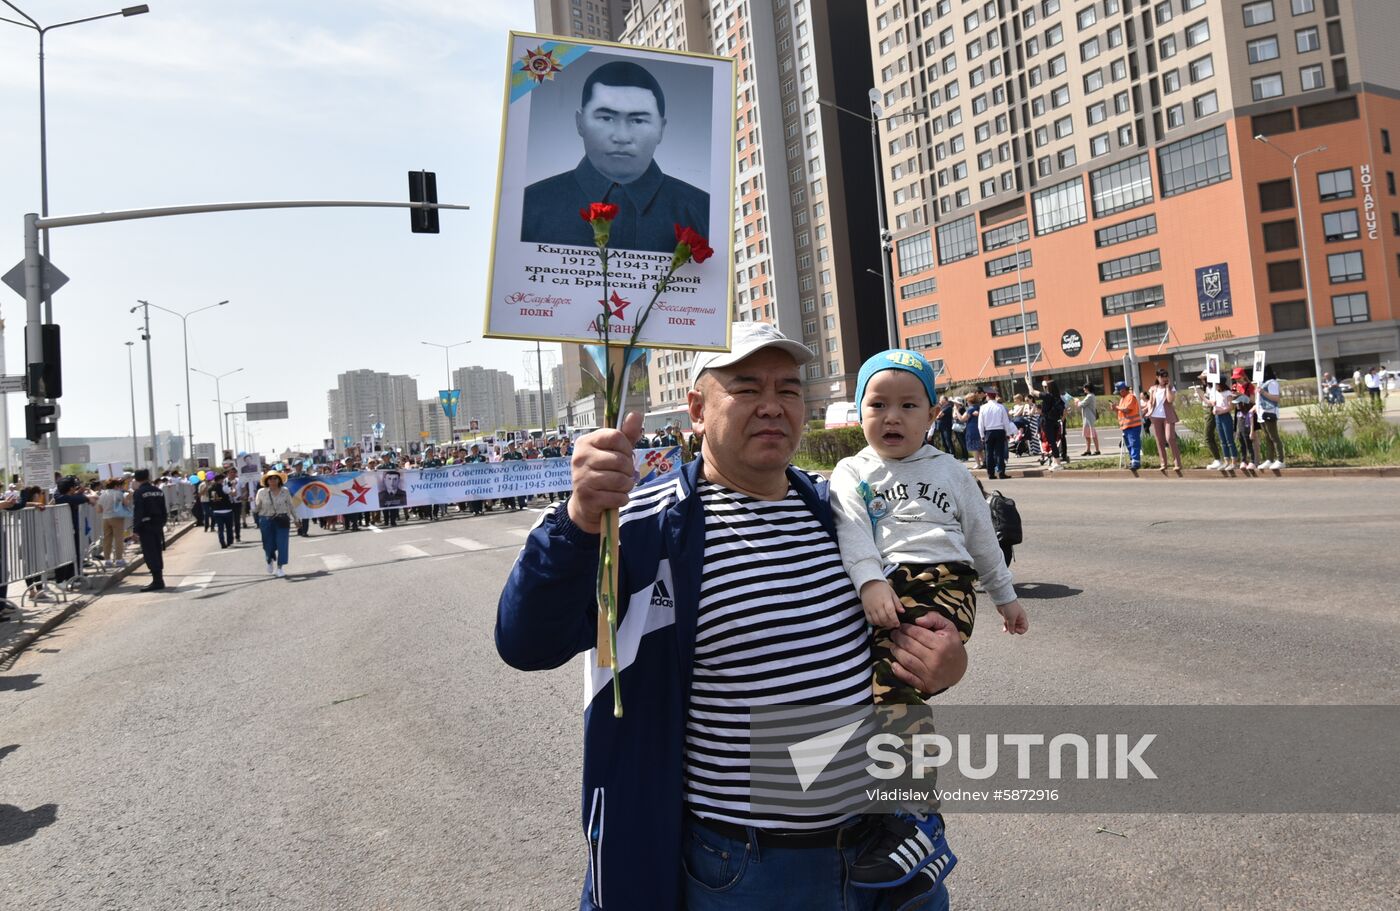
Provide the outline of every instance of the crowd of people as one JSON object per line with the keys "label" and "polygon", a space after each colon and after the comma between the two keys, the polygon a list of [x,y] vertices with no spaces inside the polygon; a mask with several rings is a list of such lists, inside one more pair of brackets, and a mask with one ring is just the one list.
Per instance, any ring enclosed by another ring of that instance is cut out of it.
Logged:
{"label": "crowd of people", "polygon": [[[1083,384],[1077,396],[1061,390],[1054,379],[1046,377],[1027,394],[1015,393],[1008,408],[996,386],[955,397],[944,395],[938,400],[928,442],[979,469],[986,469],[988,479],[1005,478],[1009,454],[1030,455],[1053,471],[1069,464],[1067,415],[1077,413],[1082,424],[1083,457],[1102,456],[1099,422],[1101,406],[1093,384]],[[1261,383],[1255,385],[1245,367],[1234,367],[1229,377],[1211,385],[1201,373],[1187,400],[1206,408],[1205,442],[1213,458],[1207,470],[1281,470],[1286,467],[1278,423],[1283,389],[1274,369],[1266,366]],[[1180,393],[1166,369],[1159,369],[1150,386],[1140,391],[1121,381],[1116,384],[1110,406],[1116,417],[1131,472],[1143,467],[1143,436],[1149,432],[1155,440],[1160,472],[1183,472],[1177,406]],[[1365,387],[1372,396],[1382,396],[1383,383]],[[1324,388],[1337,388],[1329,374],[1324,377]],[[1370,373],[1384,377],[1383,366]]]}

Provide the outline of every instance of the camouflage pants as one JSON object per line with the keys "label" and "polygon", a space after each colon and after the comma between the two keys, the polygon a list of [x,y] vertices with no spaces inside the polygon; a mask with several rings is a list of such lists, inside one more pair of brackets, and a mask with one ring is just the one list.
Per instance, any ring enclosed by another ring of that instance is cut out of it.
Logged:
{"label": "camouflage pants", "polygon": [[[899,566],[887,579],[906,610],[900,617],[902,622],[909,623],[930,612],[938,613],[953,623],[964,644],[972,634],[976,612],[976,599],[974,584],[978,577],[973,568],[963,562],[925,565],[912,564]],[[872,643],[874,702],[878,705],[921,705],[934,694],[922,693],[893,674],[891,630],[881,628],[875,630]]]}

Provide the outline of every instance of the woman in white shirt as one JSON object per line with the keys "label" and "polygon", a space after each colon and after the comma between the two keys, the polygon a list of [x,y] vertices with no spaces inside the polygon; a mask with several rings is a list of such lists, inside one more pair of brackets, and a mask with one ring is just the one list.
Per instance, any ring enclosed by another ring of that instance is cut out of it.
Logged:
{"label": "woman in white shirt", "polygon": [[1257,407],[1263,433],[1263,448],[1266,459],[1259,467],[1268,470],[1279,470],[1285,467],[1283,460],[1284,451],[1278,430],[1279,406],[1281,395],[1281,387],[1272,366],[1266,366],[1263,377],[1263,382],[1258,386]]}
{"label": "woman in white shirt", "polygon": [[256,493],[253,512],[261,533],[268,573],[280,577],[285,577],[284,568],[288,560],[290,530],[294,518],[295,502],[292,496],[285,488],[285,477],[281,472],[269,471],[262,476],[263,485]]}

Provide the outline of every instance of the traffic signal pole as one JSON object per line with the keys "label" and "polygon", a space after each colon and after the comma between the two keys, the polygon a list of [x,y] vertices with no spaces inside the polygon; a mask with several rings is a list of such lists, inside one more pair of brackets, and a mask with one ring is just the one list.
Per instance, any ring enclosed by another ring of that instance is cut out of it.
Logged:
{"label": "traffic signal pole", "polygon": [[[40,254],[40,232],[60,228],[183,215],[238,211],[299,208],[389,208],[470,210],[467,205],[437,203],[433,197],[426,201],[297,200],[229,202],[124,210],[65,216],[41,217],[35,213],[24,214],[24,272],[26,315],[26,388],[30,405],[53,403],[37,395],[33,381],[43,363],[43,293],[41,276],[43,259]],[[51,428],[43,435],[49,437],[51,447],[57,440],[58,417],[55,412]],[[59,465],[58,452],[54,451],[55,467]]]}

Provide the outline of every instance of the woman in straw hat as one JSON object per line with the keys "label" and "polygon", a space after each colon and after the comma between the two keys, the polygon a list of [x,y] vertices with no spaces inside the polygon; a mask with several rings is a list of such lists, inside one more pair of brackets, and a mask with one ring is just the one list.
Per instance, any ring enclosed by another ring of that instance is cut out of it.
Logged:
{"label": "woman in straw hat", "polygon": [[262,543],[267,561],[267,572],[281,578],[285,575],[284,568],[288,560],[290,531],[294,518],[295,503],[292,496],[285,488],[285,474],[271,469],[262,476],[262,484],[255,497],[253,513],[261,532]]}

